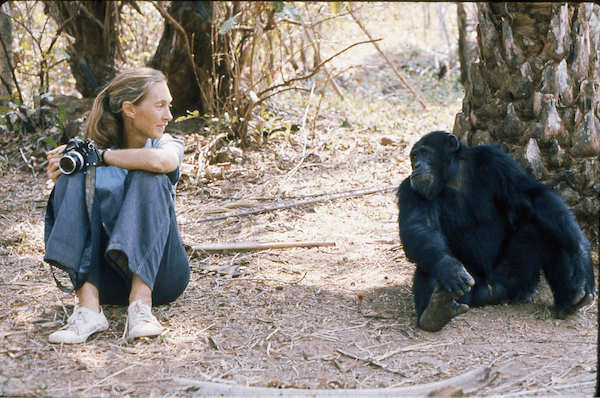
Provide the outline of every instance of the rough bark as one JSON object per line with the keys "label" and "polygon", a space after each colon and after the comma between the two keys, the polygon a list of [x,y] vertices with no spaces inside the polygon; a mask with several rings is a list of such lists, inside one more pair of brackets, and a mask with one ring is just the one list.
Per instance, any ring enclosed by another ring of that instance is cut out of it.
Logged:
{"label": "rough bark", "polygon": [[478,3],[478,20],[477,37],[481,60],[470,65],[470,81],[467,87],[462,109],[455,118],[454,133],[468,145],[491,144],[499,145],[510,154],[535,178],[553,187],[573,209],[584,230],[594,245],[598,245],[598,225],[600,181],[599,165],[600,143],[600,94],[600,21],[600,6],[592,3]]}
{"label": "rough bark", "polygon": [[467,30],[467,16],[463,2],[457,2],[457,15],[459,36],[458,43],[458,52],[460,64],[461,78],[461,84],[466,85],[468,81],[468,71],[470,60],[468,49]]}
{"label": "rough bark", "polygon": [[60,26],[65,25],[65,32],[76,39],[67,46],[67,52],[70,58],[68,62],[76,82],[76,89],[85,97],[94,97],[100,88],[107,84],[117,73],[115,63],[118,47],[115,27],[119,4],[113,1],[45,1],[46,11]]}
{"label": "rough bark", "polygon": [[0,106],[7,106],[14,88],[14,85],[11,72],[13,63],[12,60],[12,21],[8,14],[10,13],[9,4],[5,3],[0,6],[0,88]]}
{"label": "rough bark", "polygon": [[[165,21],[164,31],[155,54],[148,64],[148,66],[161,70],[169,77],[169,84],[171,91],[175,93],[173,103],[173,112],[175,116],[185,115],[187,110],[199,110],[202,115],[210,112],[209,108],[213,103],[211,83],[214,77],[213,71],[221,78],[227,78],[228,73],[218,73],[223,68],[217,64],[213,70],[212,59],[211,30],[213,11],[213,2],[171,1],[167,11],[180,26],[185,30],[196,70],[194,70],[186,59],[184,41],[180,34],[171,23]],[[229,86],[221,81],[221,87]]]}

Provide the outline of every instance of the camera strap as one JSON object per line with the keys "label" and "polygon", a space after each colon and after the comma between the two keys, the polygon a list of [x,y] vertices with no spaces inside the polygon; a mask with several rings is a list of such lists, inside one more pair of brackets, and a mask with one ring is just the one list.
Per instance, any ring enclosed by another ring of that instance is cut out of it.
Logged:
{"label": "camera strap", "polygon": [[57,286],[62,292],[69,293],[69,294],[74,292],[75,290],[75,288],[68,288],[63,285],[62,284],[58,279],[55,274],[54,270],[54,266],[55,265],[51,264],[50,265],[51,272]]}

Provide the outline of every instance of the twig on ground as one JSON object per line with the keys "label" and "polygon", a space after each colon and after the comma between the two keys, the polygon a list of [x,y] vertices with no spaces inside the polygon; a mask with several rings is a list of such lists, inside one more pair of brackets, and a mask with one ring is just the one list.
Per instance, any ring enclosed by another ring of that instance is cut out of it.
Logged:
{"label": "twig on ground", "polygon": [[207,244],[203,244],[185,243],[185,245],[192,249],[210,253],[256,251],[274,249],[280,249],[302,247],[310,248],[311,247],[324,247],[335,246],[335,242],[325,241],[318,241],[314,242],[268,242],[264,243],[260,242],[243,242],[229,243]]}
{"label": "twig on ground", "polygon": [[[235,382],[230,380],[225,380],[217,378],[212,377],[200,371],[197,371],[201,376],[205,378],[211,382],[229,384],[235,384]],[[175,381],[181,384],[184,384],[180,382],[181,381],[186,381],[191,383],[195,382],[194,380],[186,379],[181,379],[177,378],[179,381]]]}
{"label": "twig on ground", "polygon": [[525,381],[531,377],[554,365],[562,359],[563,358],[559,358],[555,360],[546,365],[541,368],[534,371],[521,378],[509,381],[509,382],[494,388],[488,392],[493,392],[500,391],[505,389],[509,386],[516,385]]}
{"label": "twig on ground", "polygon": [[[587,381],[569,384],[552,386],[552,390],[563,390],[573,388],[580,388],[586,386],[591,386],[595,385],[596,381],[594,380]],[[513,397],[526,395],[527,396],[531,396],[534,394],[542,392],[548,392],[548,388],[538,388],[531,390],[525,390],[513,393],[505,393],[501,395],[504,397]]]}
{"label": "twig on ground", "polygon": [[349,357],[353,359],[362,361],[374,366],[378,367],[382,369],[402,376],[402,377],[409,378],[405,374],[396,369],[392,369],[387,365],[373,358],[369,357],[361,357],[346,351],[340,349],[336,349],[337,352],[345,356]]}
{"label": "twig on ground", "polygon": [[85,393],[86,393],[92,389],[101,385],[107,380],[120,374],[134,367],[139,366],[138,364],[133,364],[104,378],[101,380],[93,384],[81,392],[82,397]]}
{"label": "twig on ground", "polygon": [[377,361],[381,361],[401,352],[405,352],[421,350],[438,347],[453,344],[451,343],[440,343],[436,344],[418,344],[409,346],[394,350],[385,354],[375,358]]}
{"label": "twig on ground", "polygon": [[236,216],[242,216],[260,213],[288,208],[332,200],[364,195],[398,189],[398,185],[390,185],[388,186],[355,190],[334,194],[325,194],[321,197],[311,199],[301,200],[290,203],[267,205],[256,209],[245,211],[228,213],[220,215],[212,216],[196,220],[196,222],[214,221]]}
{"label": "twig on ground", "polygon": [[265,278],[235,278],[217,279],[217,280],[222,282],[239,281],[244,281],[265,282],[276,282],[288,284],[292,285],[297,284],[303,280],[307,274],[307,272],[305,272],[303,276],[299,279],[295,281],[290,282],[277,279]]}
{"label": "twig on ground", "polygon": [[286,397],[367,397],[404,396],[426,396],[447,387],[456,387],[461,389],[463,394],[467,395],[471,392],[476,390],[490,378],[491,367],[479,367],[456,377],[437,382],[425,384],[394,388],[347,389],[332,389],[312,390],[293,388],[282,389],[219,384],[180,378],[174,378],[173,382],[198,388],[197,395],[206,396],[258,396],[267,397],[271,396]]}

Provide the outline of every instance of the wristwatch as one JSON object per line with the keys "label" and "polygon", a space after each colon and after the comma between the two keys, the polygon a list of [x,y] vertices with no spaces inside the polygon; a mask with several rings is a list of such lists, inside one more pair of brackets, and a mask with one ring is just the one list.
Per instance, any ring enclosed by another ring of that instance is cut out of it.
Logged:
{"label": "wristwatch", "polygon": [[101,164],[106,166],[105,159],[105,154],[106,152],[111,150],[111,148],[106,148],[101,151],[99,155],[100,159],[99,159]]}

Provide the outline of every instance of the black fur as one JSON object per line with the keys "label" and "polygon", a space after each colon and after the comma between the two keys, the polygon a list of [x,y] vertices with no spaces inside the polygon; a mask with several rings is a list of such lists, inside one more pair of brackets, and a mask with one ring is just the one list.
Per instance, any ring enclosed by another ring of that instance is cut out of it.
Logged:
{"label": "black fur", "polygon": [[542,270],[553,292],[557,318],[563,318],[593,300],[595,284],[589,244],[567,205],[549,188],[527,175],[517,162],[495,146],[466,147],[454,136],[445,132],[435,131],[424,136],[411,150],[412,176],[403,181],[398,191],[400,237],[408,259],[416,264],[413,288],[416,310],[419,322],[438,283],[458,303],[473,306],[496,304],[509,300],[526,300],[537,284]]}

